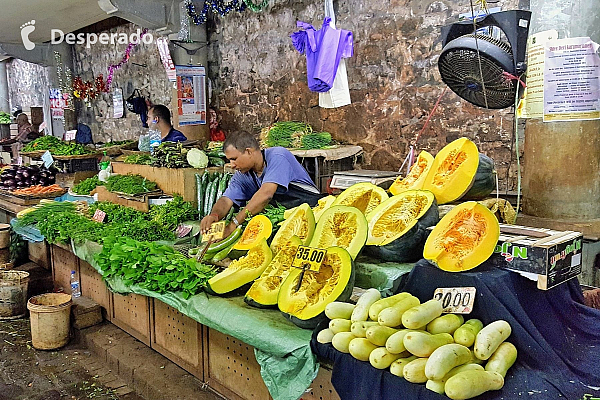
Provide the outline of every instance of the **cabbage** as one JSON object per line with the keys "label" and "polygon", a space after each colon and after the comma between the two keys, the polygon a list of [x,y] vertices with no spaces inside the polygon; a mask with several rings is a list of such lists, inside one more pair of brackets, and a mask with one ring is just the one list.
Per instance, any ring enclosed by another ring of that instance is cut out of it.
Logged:
{"label": "cabbage", "polygon": [[187,161],[192,167],[200,169],[203,168],[207,168],[209,160],[207,155],[201,150],[196,148],[191,148],[187,153]]}

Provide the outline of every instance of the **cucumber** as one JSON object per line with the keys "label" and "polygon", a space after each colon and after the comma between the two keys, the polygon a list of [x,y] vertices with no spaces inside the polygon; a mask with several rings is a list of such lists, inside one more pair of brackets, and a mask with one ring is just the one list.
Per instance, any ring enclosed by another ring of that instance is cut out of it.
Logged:
{"label": "cucumber", "polygon": [[427,333],[414,331],[416,332],[409,332],[404,336],[403,341],[404,347],[412,354],[421,357],[429,357],[438,348],[447,344],[453,343],[453,337],[447,333],[442,333],[434,335]]}
{"label": "cucumber", "polygon": [[477,334],[474,345],[474,353],[476,357],[482,360],[487,360],[493,354],[503,341],[509,337],[511,333],[511,327],[509,323],[503,320],[499,320],[493,322],[486,326]]}
{"label": "cucumber", "polygon": [[325,314],[328,318],[332,319],[339,318],[346,319],[350,319],[350,318],[355,307],[353,304],[342,302],[333,302],[326,305],[325,310]]}
{"label": "cucumber", "polygon": [[387,340],[390,336],[399,330],[384,326],[371,326],[365,332],[367,340],[368,340],[375,345],[380,346],[385,346]]}
{"label": "cucumber", "polygon": [[350,332],[350,329],[352,322],[349,320],[338,318],[334,319],[332,319],[329,324],[329,329],[335,334],[342,332]]}
{"label": "cucumber", "polygon": [[459,344],[469,347],[473,345],[475,341],[476,336],[483,327],[483,323],[478,319],[471,319],[467,321],[454,332],[454,341]]}
{"label": "cucumber", "polygon": [[202,218],[203,208],[203,201],[204,199],[202,191],[202,176],[198,174],[195,174],[196,187],[197,195],[197,211],[198,209],[200,219]]}
{"label": "cucumber", "polygon": [[368,319],[369,313],[369,309],[371,305],[381,298],[381,295],[378,289],[371,288],[366,291],[358,300],[356,306],[353,311],[351,318],[352,322],[365,321]]}
{"label": "cucumber", "polygon": [[353,322],[351,326],[351,332],[357,337],[365,338],[366,336],[366,330],[370,327],[374,326],[378,326],[378,323],[374,321],[359,321],[357,322]]}
{"label": "cucumber", "polygon": [[237,240],[236,240],[229,246],[219,251],[215,254],[211,260],[211,262],[215,263],[225,259],[233,247],[237,242]]}
{"label": "cucumber", "polygon": [[450,343],[437,348],[431,355],[428,360],[425,370],[426,378],[433,380],[441,380],[452,368],[471,362],[471,351],[467,347],[454,343]]}
{"label": "cucumber", "polygon": [[403,316],[405,312],[414,307],[418,306],[420,303],[419,299],[411,295],[402,299],[391,306],[382,310],[378,315],[378,320],[380,324],[386,326],[391,327],[395,327],[401,325]]}
{"label": "cucumber", "polygon": [[401,358],[401,354],[393,354],[388,351],[385,347],[379,347],[371,352],[369,356],[369,361],[374,368],[381,369],[386,369],[395,361],[399,358]]}
{"label": "cucumber", "polygon": [[208,249],[206,253],[216,253],[235,244],[239,239],[242,233],[242,227],[237,227],[228,237],[216,243],[211,244]]}
{"label": "cucumber", "polygon": [[390,366],[390,373],[391,373],[396,376],[403,377],[403,372],[404,366],[411,362],[412,361],[417,359],[418,357],[414,356],[410,356],[408,357],[400,358],[393,362]]}
{"label": "cucumber", "polygon": [[406,380],[412,383],[426,383],[428,379],[425,372],[426,365],[428,361],[428,358],[416,358],[416,359],[406,364],[403,369],[403,375]]}
{"label": "cucumber", "polygon": [[331,343],[333,338],[335,334],[329,329],[322,329],[317,336],[317,341],[322,344]]}
{"label": "cucumber", "polygon": [[454,314],[447,314],[437,318],[430,322],[427,326],[427,331],[435,335],[441,333],[448,333],[452,335],[464,322],[464,318],[462,315]]}
{"label": "cucumber", "polygon": [[395,295],[379,300],[372,304],[369,310],[369,318],[377,322],[379,313],[384,309],[392,306],[396,303],[403,299],[411,296],[410,293],[402,292]]}
{"label": "cucumber", "polygon": [[441,302],[437,300],[433,299],[422,304],[412,308],[403,313],[402,318],[402,324],[409,329],[417,329],[426,325],[437,317],[441,316],[443,309]]}
{"label": "cucumber", "polygon": [[352,333],[348,332],[341,332],[334,335],[331,342],[334,348],[339,351],[345,353],[349,353],[349,343],[356,337]]}
{"label": "cucumber", "polygon": [[364,338],[355,338],[350,341],[349,346],[349,353],[355,358],[361,361],[369,361],[370,353],[379,347],[370,342]]}
{"label": "cucumber", "polygon": [[512,344],[508,342],[503,342],[492,355],[489,359],[485,366],[485,370],[499,373],[503,377],[505,377],[508,370],[515,362],[517,357],[517,351],[516,347]]}
{"label": "cucumber", "polygon": [[498,390],[502,388],[504,384],[504,379],[499,373],[487,371],[475,370],[467,370],[459,373],[453,376],[446,381],[445,388],[446,395],[451,399],[455,400],[460,400],[472,398],[491,390]]}

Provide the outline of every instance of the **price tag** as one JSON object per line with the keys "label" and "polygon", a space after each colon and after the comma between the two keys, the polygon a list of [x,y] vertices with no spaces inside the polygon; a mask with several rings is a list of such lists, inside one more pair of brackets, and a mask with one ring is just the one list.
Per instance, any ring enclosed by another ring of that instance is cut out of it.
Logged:
{"label": "price tag", "polygon": [[305,246],[299,246],[292,263],[292,267],[304,269],[316,272],[318,272],[323,262],[327,252],[325,249],[313,248]]}
{"label": "price tag", "polygon": [[41,158],[44,163],[44,165],[47,169],[48,168],[54,163],[54,160],[50,152],[51,151],[46,151],[42,156]]}
{"label": "price tag", "polygon": [[92,218],[95,221],[100,223],[104,222],[105,216],[106,218],[106,213],[99,209],[97,209],[94,214]]}
{"label": "price tag", "polygon": [[204,238],[203,237],[203,241],[217,241],[222,240],[226,222],[225,221],[221,221],[212,224],[208,232]]}
{"label": "price tag", "polygon": [[65,141],[71,141],[75,140],[76,136],[77,130],[69,130],[65,132]]}
{"label": "price tag", "polygon": [[177,227],[176,232],[178,238],[182,238],[189,234],[191,231],[193,226],[181,224]]}
{"label": "price tag", "polygon": [[435,290],[433,298],[441,302],[443,307],[443,312],[445,313],[468,314],[472,312],[476,291],[476,287],[454,287],[450,288],[439,288]]}
{"label": "price tag", "polygon": [[17,164],[18,166],[22,166],[23,162],[23,158],[22,156],[18,156],[17,159]]}

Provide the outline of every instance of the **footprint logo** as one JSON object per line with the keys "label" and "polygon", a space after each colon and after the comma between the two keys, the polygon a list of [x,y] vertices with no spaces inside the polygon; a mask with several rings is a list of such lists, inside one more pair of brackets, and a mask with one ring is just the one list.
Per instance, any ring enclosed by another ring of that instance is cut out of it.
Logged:
{"label": "footprint logo", "polygon": [[31,20],[20,27],[21,31],[21,35],[24,46],[26,50],[32,50],[35,48],[35,44],[31,40],[30,42],[29,36],[35,29],[35,20]]}

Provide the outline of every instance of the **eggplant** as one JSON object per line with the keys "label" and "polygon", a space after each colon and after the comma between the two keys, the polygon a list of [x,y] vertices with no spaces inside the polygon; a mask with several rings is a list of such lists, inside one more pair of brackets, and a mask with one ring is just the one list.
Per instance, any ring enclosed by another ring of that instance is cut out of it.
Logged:
{"label": "eggplant", "polygon": [[27,187],[32,185],[32,183],[30,179],[27,179],[23,181],[24,185],[27,186]]}
{"label": "eggplant", "polygon": [[17,181],[22,181],[24,179],[22,174],[20,173],[16,173],[14,179]]}
{"label": "eggplant", "polygon": [[10,186],[9,185],[8,190],[12,191],[17,189],[17,186]]}
{"label": "eggplant", "polygon": [[49,173],[45,171],[42,171],[38,174],[39,178],[47,178],[49,175]]}
{"label": "eggplant", "polygon": [[22,175],[24,179],[29,179],[31,175],[29,171],[27,170],[26,170],[22,172]]}
{"label": "eggplant", "polygon": [[24,182],[20,181],[17,181],[16,184],[16,186],[20,188],[25,186]]}
{"label": "eggplant", "polygon": [[46,186],[48,185],[48,181],[44,178],[41,178],[38,182],[39,185]]}
{"label": "eggplant", "polygon": [[39,177],[37,175],[33,175],[30,177],[30,181],[35,184],[36,183],[39,181]]}
{"label": "eggplant", "polygon": [[12,186],[16,185],[16,183],[15,179],[8,179],[3,182],[4,184],[4,186]]}

